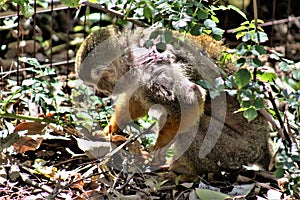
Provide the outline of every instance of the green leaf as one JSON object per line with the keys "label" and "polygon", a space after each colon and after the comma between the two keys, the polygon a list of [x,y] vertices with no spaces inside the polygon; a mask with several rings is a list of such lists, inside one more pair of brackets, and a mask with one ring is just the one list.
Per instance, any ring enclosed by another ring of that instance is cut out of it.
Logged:
{"label": "green leaf", "polygon": [[37,67],[43,67],[41,65],[36,58],[23,57],[19,57],[19,60],[22,62],[24,62]]}
{"label": "green leaf", "polygon": [[170,44],[172,41],[173,37],[172,36],[172,32],[168,30],[165,30],[162,35],[162,41],[168,44]]}
{"label": "green leaf", "polygon": [[244,58],[239,58],[236,62],[236,66],[239,67],[243,66],[246,62],[246,59]]}
{"label": "green leaf", "polygon": [[294,64],[294,61],[284,58],[282,58],[282,62],[283,61],[289,64]]}
{"label": "green leaf", "polygon": [[208,14],[207,11],[206,11],[203,9],[199,9],[197,12],[197,17],[199,20],[203,20],[208,18]]}
{"label": "green leaf", "polygon": [[223,78],[219,77],[217,78],[216,78],[214,82],[215,86],[215,88],[219,90],[223,90],[224,88],[224,82]]}
{"label": "green leaf", "polygon": [[283,55],[283,54],[280,53],[275,51],[272,51],[272,55],[271,53],[270,58],[277,60],[281,59],[279,58],[284,56]]}
{"label": "green leaf", "polygon": [[224,32],[224,30],[216,27],[214,27],[213,29],[212,27],[212,32],[214,35],[218,35],[222,36]]}
{"label": "green leaf", "polygon": [[248,84],[251,78],[251,73],[246,69],[239,69],[235,74],[235,79],[238,86],[238,88],[242,88],[244,86]]}
{"label": "green leaf", "polygon": [[151,21],[153,17],[153,13],[152,10],[149,6],[145,6],[147,7],[144,7],[143,13],[145,17],[148,21],[148,22],[152,22]]}
{"label": "green leaf", "polygon": [[187,21],[183,19],[178,20],[180,21],[172,21],[172,25],[176,30],[180,30],[179,29],[184,27],[187,26]]}
{"label": "green leaf", "polygon": [[211,99],[215,99],[216,97],[220,95],[220,92],[217,90],[210,90],[209,93],[209,95]]}
{"label": "green leaf", "polygon": [[61,0],[62,3],[72,8],[77,8],[79,5],[79,0]]}
{"label": "green leaf", "polygon": [[258,56],[259,55],[266,54],[266,51],[264,47],[260,45],[253,45],[251,50],[252,54]]}
{"label": "green leaf", "polygon": [[250,23],[250,21],[246,21],[240,24],[243,26],[251,24]]}
{"label": "green leaf", "polygon": [[244,37],[244,35],[248,32],[244,31],[240,31],[242,32],[238,32],[236,35],[236,38],[239,39],[242,37]]}
{"label": "green leaf", "polygon": [[147,40],[144,45],[145,48],[151,48],[154,44],[152,40]]}
{"label": "green leaf", "polygon": [[243,42],[247,42],[247,41],[251,40],[251,36],[252,36],[251,32],[247,32],[243,35],[242,40]]}
{"label": "green leaf", "polygon": [[282,71],[287,72],[291,71],[292,70],[292,66],[287,63],[282,61],[283,62],[280,62],[278,66],[279,66]]}
{"label": "green leaf", "polygon": [[248,53],[248,48],[246,44],[244,43],[240,43],[236,48],[236,53],[239,55],[246,55],[247,51]]}
{"label": "green leaf", "polygon": [[156,48],[158,52],[164,52],[166,49],[166,43],[162,42],[158,42],[160,43],[156,44]]}
{"label": "green leaf", "polygon": [[208,81],[202,80],[200,80],[195,83],[197,84],[204,88],[205,89],[212,89],[213,88],[212,83],[211,85]]}
{"label": "green leaf", "polygon": [[233,10],[237,12],[239,14],[246,20],[247,20],[246,14],[238,8],[237,7],[232,5],[228,5],[228,8]]}
{"label": "green leaf", "polygon": [[250,122],[255,119],[258,115],[257,110],[251,107],[250,108],[246,110],[243,112],[243,116],[249,121],[247,122]]}
{"label": "green leaf", "polygon": [[276,178],[280,178],[284,177],[285,171],[285,170],[281,168],[277,168],[274,173],[274,175]]}
{"label": "green leaf", "polygon": [[31,17],[34,13],[34,9],[31,5],[30,7],[29,1],[25,0],[21,1],[23,0],[14,0],[13,2],[17,3],[17,5],[18,3],[21,9],[21,11],[26,18],[27,18]]}
{"label": "green leaf", "polygon": [[225,80],[225,84],[226,88],[228,88],[233,89],[235,85],[235,80],[233,76],[234,75],[232,75],[228,76]]}
{"label": "green leaf", "polygon": [[219,23],[219,20],[216,16],[212,15],[211,18],[215,23]]}
{"label": "green leaf", "polygon": [[156,39],[160,34],[161,33],[157,30],[155,30],[151,32],[149,39]]}
{"label": "green leaf", "polygon": [[257,73],[258,79],[259,77],[262,81],[269,82],[273,81],[277,78],[276,73],[272,72],[264,72],[258,71],[258,75]]}
{"label": "green leaf", "polygon": [[293,78],[294,77],[296,80],[300,80],[300,71],[296,69],[292,71]]}
{"label": "green leaf", "polygon": [[201,34],[200,30],[202,27],[201,26],[197,24],[198,25],[193,26],[191,29],[190,33],[195,36],[197,36]]}
{"label": "green leaf", "polygon": [[196,193],[199,199],[208,200],[223,200],[231,198],[230,196],[223,193],[214,191],[207,189],[202,189],[196,188]]}
{"label": "green leaf", "polygon": [[266,33],[259,31],[255,33],[252,40],[257,43],[263,43],[267,41],[268,41],[268,37]]}
{"label": "green leaf", "polygon": [[234,30],[233,33],[237,33],[243,31],[247,31],[248,29],[248,27],[246,26],[240,26]]}
{"label": "green leaf", "polygon": [[212,37],[216,40],[218,41],[222,39],[222,35],[216,34],[212,34]]}
{"label": "green leaf", "polygon": [[254,59],[250,59],[250,65],[254,67],[259,67],[263,65],[263,63],[257,58],[252,58]]}
{"label": "green leaf", "polygon": [[216,23],[212,20],[210,19],[206,19],[204,22],[205,27],[209,28],[213,28],[216,27]]}
{"label": "green leaf", "polygon": [[254,108],[257,110],[263,109],[264,107],[264,103],[263,99],[259,98],[260,99],[255,99],[255,101],[253,103]]}

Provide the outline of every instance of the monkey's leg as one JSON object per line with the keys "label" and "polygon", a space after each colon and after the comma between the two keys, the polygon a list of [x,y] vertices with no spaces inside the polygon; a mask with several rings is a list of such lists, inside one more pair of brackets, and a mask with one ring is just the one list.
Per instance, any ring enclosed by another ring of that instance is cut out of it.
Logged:
{"label": "monkey's leg", "polygon": [[157,150],[164,147],[170,143],[179,132],[180,130],[180,133],[184,133],[188,131],[192,128],[199,123],[200,118],[203,113],[204,107],[204,102],[199,102],[198,108],[193,106],[184,110],[183,113],[171,112],[168,115],[165,124],[159,124],[160,129],[156,143],[153,150]]}
{"label": "monkey's leg", "polygon": [[167,118],[165,123],[161,130],[159,132],[157,140],[155,145],[154,148],[155,151],[160,149],[168,145],[173,140],[177,133],[179,128],[180,122],[180,116],[177,118],[169,117]]}
{"label": "monkey's leg", "polygon": [[[133,98],[127,97],[127,93],[123,93],[119,95],[117,100],[114,106],[114,112],[110,120],[109,125],[104,128],[104,133],[106,134],[110,134],[119,132],[120,130],[130,122],[137,119],[138,118],[146,115],[148,111],[148,110],[147,106],[143,104],[143,102],[133,96],[131,97]],[[130,98],[129,100],[127,99]],[[129,116],[128,114],[129,111]]]}

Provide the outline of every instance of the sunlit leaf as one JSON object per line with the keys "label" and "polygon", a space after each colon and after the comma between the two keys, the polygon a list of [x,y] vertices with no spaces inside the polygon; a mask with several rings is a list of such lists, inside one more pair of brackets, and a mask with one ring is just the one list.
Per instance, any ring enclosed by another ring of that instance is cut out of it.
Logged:
{"label": "sunlit leaf", "polygon": [[242,32],[239,32],[236,34],[236,38],[239,39],[244,36],[247,32],[245,31],[240,31]]}
{"label": "sunlit leaf", "polygon": [[293,77],[297,80],[300,80],[300,70],[295,69],[295,70],[292,71],[292,73]]}
{"label": "sunlit leaf", "polygon": [[211,18],[215,23],[219,23],[219,19],[213,15],[212,14]]}
{"label": "sunlit leaf", "polygon": [[240,15],[246,20],[247,20],[246,14],[238,8],[237,7],[232,5],[228,5],[228,9],[229,8],[235,11]]}
{"label": "sunlit leaf", "polygon": [[216,23],[212,20],[211,19],[207,19],[204,21],[204,25],[209,28],[213,28],[216,27]]}
{"label": "sunlit leaf", "polygon": [[235,33],[248,30],[248,27],[246,26],[240,26],[234,30],[233,33]]}
{"label": "sunlit leaf", "polygon": [[292,66],[285,62],[280,62],[278,66],[279,66],[282,71],[288,72],[292,70]]}
{"label": "sunlit leaf", "polygon": [[263,73],[258,73],[257,76],[262,80],[266,82],[268,82],[273,81],[277,78],[276,73],[272,72],[261,72]]}
{"label": "sunlit leaf", "polygon": [[255,33],[253,37],[253,41],[257,43],[263,43],[267,41],[268,41],[268,35],[265,33],[260,31],[256,33]]}
{"label": "sunlit leaf", "polygon": [[216,35],[220,35],[220,36],[224,34],[222,33],[226,32],[222,29],[214,27],[213,29],[212,27],[212,33]]}
{"label": "sunlit leaf", "polygon": [[244,42],[248,42],[247,41],[251,40],[252,36],[252,33],[250,32],[246,32],[242,38],[243,43]]}

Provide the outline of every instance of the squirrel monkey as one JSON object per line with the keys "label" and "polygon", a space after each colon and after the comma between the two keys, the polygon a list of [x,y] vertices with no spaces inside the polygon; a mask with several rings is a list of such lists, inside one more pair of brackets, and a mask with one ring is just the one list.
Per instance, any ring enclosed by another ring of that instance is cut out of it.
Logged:
{"label": "squirrel monkey", "polygon": [[85,40],[78,50],[76,57],[75,67],[80,79],[86,82],[95,85],[97,89],[107,95],[113,95],[118,97],[114,104],[114,113],[110,120],[109,124],[104,130],[105,134],[112,133],[116,133],[130,122],[138,118],[146,115],[152,106],[158,104],[164,107],[165,112],[163,115],[165,119],[164,123],[159,122],[159,132],[154,151],[166,146],[173,140],[177,133],[187,132],[190,128],[199,123],[199,118],[204,111],[204,104],[206,96],[206,90],[192,81],[200,78],[201,72],[196,72],[195,64],[200,69],[206,69],[208,64],[214,67],[211,61],[203,56],[206,60],[193,58],[192,52],[188,53],[182,50],[182,47],[175,49],[175,45],[183,46],[183,43],[175,37],[172,38],[174,45],[166,44],[166,49],[160,53],[154,45],[146,48],[145,45],[151,34],[155,32],[163,34],[157,30],[149,29],[138,29],[132,32],[126,31],[120,32],[116,26],[108,26],[90,34]]}
{"label": "squirrel monkey", "polygon": [[[212,112],[212,102],[206,90],[194,82],[203,79],[213,84],[216,78],[222,76],[221,70],[214,63],[218,64],[219,58],[227,48],[209,36],[203,34],[199,36],[184,35],[177,32],[172,32],[172,37],[167,37],[164,31],[151,28],[120,32],[116,26],[108,26],[90,34],[85,40],[77,52],[75,66],[77,72],[80,79],[95,86],[101,93],[118,97],[114,103],[114,113],[110,120],[109,124],[104,130],[105,134],[115,133],[124,128],[129,122],[146,115],[151,107],[158,104],[162,106],[164,111],[161,116],[166,120],[159,120],[159,131],[154,150],[159,150],[169,145],[176,136],[175,149],[185,153],[175,160],[169,169],[177,173],[197,176],[201,172],[217,171],[220,167],[219,163],[226,168],[235,169],[245,164],[259,162],[266,166],[268,165],[269,157],[267,140],[268,136],[268,124],[261,116],[249,123],[243,117],[241,113],[234,113],[239,107],[239,103],[235,97],[224,97],[228,102],[225,111],[224,127],[221,135],[211,152],[204,158],[197,157],[201,146],[205,140],[205,133],[211,132],[211,136],[217,133],[215,126],[210,129],[210,124],[213,118],[217,126],[223,127],[222,120],[218,119],[221,113],[221,105],[217,105],[217,115]],[[233,74],[236,70],[233,63],[227,64],[226,72]],[[188,135],[192,128],[197,131],[195,138],[190,139]],[[159,51],[158,45],[163,46],[163,51]],[[163,40],[167,41],[164,46],[160,43]],[[187,144],[186,140],[192,140],[191,144]],[[182,149],[187,145],[189,149]]]}

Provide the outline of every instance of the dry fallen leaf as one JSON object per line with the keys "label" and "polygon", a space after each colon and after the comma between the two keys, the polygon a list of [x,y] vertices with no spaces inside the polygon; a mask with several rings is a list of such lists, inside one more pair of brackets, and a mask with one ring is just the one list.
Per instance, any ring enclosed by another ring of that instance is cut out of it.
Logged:
{"label": "dry fallen leaf", "polygon": [[35,140],[29,137],[22,137],[16,141],[13,145],[17,153],[21,153],[21,154],[26,152],[27,151],[32,151],[36,150],[40,146],[42,142],[42,138],[38,138]]}
{"label": "dry fallen leaf", "polygon": [[88,157],[92,159],[96,158],[103,157],[108,154],[112,150],[112,146],[111,142],[108,142],[92,141],[79,138],[75,138],[78,144],[78,146],[81,150],[85,152]]}
{"label": "dry fallen leaf", "polygon": [[30,135],[41,134],[43,133],[43,129],[49,124],[43,124],[39,122],[23,122],[21,123],[16,126],[14,131],[22,131],[26,130],[29,131],[25,134]]}

